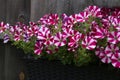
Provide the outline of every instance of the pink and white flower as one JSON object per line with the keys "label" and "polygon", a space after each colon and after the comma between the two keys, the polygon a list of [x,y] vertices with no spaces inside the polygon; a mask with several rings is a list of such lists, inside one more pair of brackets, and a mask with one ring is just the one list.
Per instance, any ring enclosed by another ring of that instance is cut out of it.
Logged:
{"label": "pink and white flower", "polygon": [[102,18],[101,10],[102,9],[96,6],[90,6],[88,7],[84,10],[84,11],[88,12],[91,16],[96,17]]}
{"label": "pink and white flower", "polygon": [[111,58],[109,57],[105,54],[104,53],[101,57],[101,61],[104,63],[111,63]]}
{"label": "pink and white flower", "polygon": [[36,55],[40,55],[42,53],[43,47],[43,42],[41,41],[36,41],[34,48],[34,52]]}
{"label": "pink and white flower", "polygon": [[93,39],[91,36],[85,36],[85,37],[82,41],[82,46],[87,49],[90,50],[91,50],[95,49],[97,41],[95,40],[97,39]]}
{"label": "pink and white flower", "polygon": [[34,22],[29,22],[29,25],[31,26],[35,26],[38,25]]}
{"label": "pink and white flower", "polygon": [[120,68],[120,53],[118,53],[114,54],[111,58],[112,62],[112,65],[116,68]]}
{"label": "pink and white flower", "polygon": [[120,18],[114,18],[111,22],[115,29],[118,29],[116,30],[120,31]]}
{"label": "pink and white flower", "polygon": [[108,44],[106,48],[105,47],[105,52],[108,57],[110,57],[115,54],[118,53],[119,53],[119,47],[118,47],[114,44]]}
{"label": "pink and white flower", "polygon": [[14,41],[20,41],[21,39],[21,33],[17,31],[16,31],[14,35]]}
{"label": "pink and white flower", "polygon": [[70,17],[65,17],[62,22],[62,26],[66,27],[67,28],[72,28],[74,24],[74,23],[73,19]]}
{"label": "pink and white flower", "polygon": [[44,45],[49,46],[47,45],[52,45],[53,43],[54,38],[53,37],[51,34],[47,34],[43,36],[41,36],[39,40],[42,40]]}
{"label": "pink and white flower", "polygon": [[96,56],[98,56],[100,58],[103,63],[111,63],[111,58],[106,55],[105,52],[104,47],[99,47],[98,45],[95,52]]}
{"label": "pink and white flower", "polygon": [[49,14],[44,15],[41,19],[40,17],[40,20],[38,22],[39,24],[44,25],[48,25],[48,22]]}
{"label": "pink and white flower", "polygon": [[110,32],[108,35],[107,39],[109,43],[115,44],[119,42],[120,40],[120,32],[116,31],[112,31],[114,32]]}
{"label": "pink and white flower", "polygon": [[62,46],[66,45],[66,38],[63,36],[61,32],[57,33],[54,37],[54,45],[59,47]]}
{"label": "pink and white flower", "polygon": [[62,28],[63,32],[62,31],[62,35],[66,38],[70,36],[70,32],[73,30],[70,28]]}
{"label": "pink and white flower", "polygon": [[106,36],[105,33],[106,35],[105,29],[102,28],[98,26],[99,27],[95,26],[97,27],[94,27],[93,31],[92,29],[92,34],[94,38],[101,39],[102,39]]}
{"label": "pink and white flower", "polygon": [[74,36],[69,37],[69,39],[68,46],[71,47],[78,47],[80,45],[78,44],[80,39],[81,39],[81,35],[76,35]]}
{"label": "pink and white flower", "polygon": [[88,12],[80,12],[77,16],[76,20],[78,21],[76,22],[84,22],[88,20],[90,15]]}
{"label": "pink and white flower", "polygon": [[2,22],[0,24],[0,33],[3,33],[5,30],[6,29],[5,24],[6,23]]}
{"label": "pink and white flower", "polygon": [[102,25],[104,28],[105,29],[106,29],[110,28],[111,24],[110,20],[108,18],[106,19],[103,18],[101,21]]}
{"label": "pink and white flower", "polygon": [[70,16],[71,20],[72,18],[73,24],[77,23],[77,20],[78,14],[74,14]]}
{"label": "pink and white flower", "polygon": [[69,34],[69,36],[74,36],[79,35],[81,38],[82,35],[79,31],[75,30],[71,30]]}
{"label": "pink and white flower", "polygon": [[50,25],[54,25],[58,24],[59,19],[58,14],[50,14],[48,18],[48,24]]}
{"label": "pink and white flower", "polygon": [[62,20],[63,20],[68,17],[67,14],[63,13],[61,16]]}
{"label": "pink and white flower", "polygon": [[104,47],[97,46],[95,50],[95,55],[99,57],[101,59],[105,54]]}
{"label": "pink and white flower", "polygon": [[40,30],[39,28],[37,35],[37,39],[42,39],[42,36],[49,35],[50,33],[50,29],[46,27],[42,26],[40,26]]}
{"label": "pink and white flower", "polygon": [[27,29],[27,34],[28,34],[32,37],[33,36],[37,36],[38,30],[39,32],[39,28],[36,24],[35,26],[32,26]]}

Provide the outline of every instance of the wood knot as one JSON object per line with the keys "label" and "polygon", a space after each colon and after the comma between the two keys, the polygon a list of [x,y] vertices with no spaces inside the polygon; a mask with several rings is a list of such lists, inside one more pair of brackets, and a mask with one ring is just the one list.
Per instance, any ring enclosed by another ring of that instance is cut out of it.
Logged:
{"label": "wood knot", "polygon": [[24,80],[25,76],[24,72],[20,72],[19,76],[19,80]]}

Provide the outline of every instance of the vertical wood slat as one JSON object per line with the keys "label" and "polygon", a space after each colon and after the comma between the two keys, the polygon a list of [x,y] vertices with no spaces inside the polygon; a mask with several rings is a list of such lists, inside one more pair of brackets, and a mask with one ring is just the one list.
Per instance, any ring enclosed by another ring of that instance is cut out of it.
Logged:
{"label": "vertical wood slat", "polygon": [[66,13],[69,15],[74,13],[78,13],[88,6],[91,5],[97,5],[101,7],[105,6],[106,7],[111,7],[120,6],[120,0],[31,0],[31,19],[32,21],[36,21],[45,14],[51,13],[55,13],[55,12],[59,14]]}
{"label": "vertical wood slat", "polygon": [[18,20],[19,22],[20,18],[24,18],[24,22],[28,22],[28,21],[30,14],[30,4],[29,6],[30,0],[7,0],[6,7],[7,5],[6,14],[6,22],[8,22],[12,24],[15,24]]}
{"label": "vertical wood slat", "polygon": [[56,13],[56,12],[60,14],[63,13],[67,13],[68,12],[69,14],[69,9],[68,11],[69,5],[69,0],[65,1],[67,0],[31,0],[31,16],[30,20],[35,21],[39,20],[39,18],[46,14],[52,13]]}
{"label": "vertical wood slat", "polygon": [[[0,80],[5,80],[5,79],[4,75],[5,77],[4,73],[5,75],[4,67],[5,57],[4,52],[5,54],[4,45],[1,41],[0,39],[0,73],[1,71],[0,76]],[[3,21],[5,22],[6,20],[6,0],[0,0],[0,22]]]}
{"label": "vertical wood slat", "polygon": [[4,66],[5,68],[4,64],[5,65],[4,61],[5,63],[5,46],[1,41],[0,39],[0,73],[1,71],[0,76],[0,80],[5,80],[5,76],[4,78],[5,74],[5,73],[4,69],[5,70]]}
{"label": "vertical wood slat", "polygon": [[6,5],[7,3],[6,7],[7,5],[6,14],[6,22],[8,22],[12,24],[15,24],[15,21],[16,23],[20,13],[21,15],[23,12],[24,4],[24,0],[7,0],[7,1]]}
{"label": "vertical wood slat", "polygon": [[5,23],[6,19],[6,0],[0,0],[0,21],[4,21]]}

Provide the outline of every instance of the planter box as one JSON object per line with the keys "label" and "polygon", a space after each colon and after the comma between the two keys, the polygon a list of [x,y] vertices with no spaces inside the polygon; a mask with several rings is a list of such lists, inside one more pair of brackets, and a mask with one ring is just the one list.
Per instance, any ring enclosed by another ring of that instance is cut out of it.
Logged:
{"label": "planter box", "polygon": [[116,70],[112,70],[108,69],[108,66],[104,65],[93,64],[86,66],[81,67],[77,67],[72,65],[64,65],[59,61],[49,61],[45,59],[40,59],[36,60],[31,58],[26,57],[22,50],[18,49],[15,47],[10,45],[10,43],[6,44],[1,43],[0,49],[2,53],[0,54],[1,60],[0,71],[4,73],[0,74],[0,80],[19,80],[19,76],[20,72],[24,72],[25,76],[25,80],[120,80],[120,72],[115,69]]}
{"label": "planter box", "polygon": [[103,65],[103,64],[101,65],[93,64],[81,67],[77,67],[73,65],[64,65],[59,62],[61,61],[50,61],[42,59],[35,60],[33,59],[26,59],[25,62],[26,60],[27,72],[28,80],[120,80],[120,72],[115,69],[115,70],[110,69],[109,70],[108,65]]}

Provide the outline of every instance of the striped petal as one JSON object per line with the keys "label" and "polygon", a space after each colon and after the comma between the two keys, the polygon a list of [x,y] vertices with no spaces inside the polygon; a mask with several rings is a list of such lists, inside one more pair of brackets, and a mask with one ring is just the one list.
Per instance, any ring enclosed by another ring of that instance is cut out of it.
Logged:
{"label": "striped petal", "polygon": [[115,54],[111,57],[112,63],[113,66],[117,68],[120,68],[120,53],[117,53]]}
{"label": "striped petal", "polygon": [[111,44],[107,44],[109,45],[105,48],[105,52],[108,57],[110,57],[114,54],[118,53],[119,51],[119,47],[115,46],[117,45]]}
{"label": "striped petal", "polygon": [[40,55],[42,53],[43,45],[41,41],[38,41],[35,43],[34,52],[36,55]]}
{"label": "striped petal", "polygon": [[107,39],[109,43],[115,44],[119,42],[120,40],[120,32],[114,32],[116,31],[109,33],[108,38]]}
{"label": "striped petal", "polygon": [[90,36],[86,36],[84,40],[82,42],[82,46],[87,49],[89,50],[93,50],[96,46],[97,41],[91,37]]}

